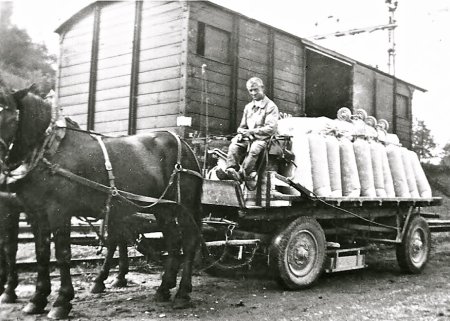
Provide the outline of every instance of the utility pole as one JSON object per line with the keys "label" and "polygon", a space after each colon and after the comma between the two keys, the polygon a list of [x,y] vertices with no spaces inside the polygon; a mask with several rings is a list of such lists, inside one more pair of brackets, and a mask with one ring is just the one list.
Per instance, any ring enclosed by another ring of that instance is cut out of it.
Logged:
{"label": "utility pole", "polygon": [[[396,46],[395,39],[395,28],[391,28],[393,29],[389,29],[388,34],[389,47],[388,52],[388,70],[389,74],[394,75],[396,74],[395,69]],[[389,24],[396,24],[395,16],[395,12],[398,6],[398,1],[396,0],[385,0],[386,5],[387,3],[389,14]]]}
{"label": "utility pole", "polygon": [[395,34],[395,30],[397,26],[397,22],[395,19],[395,12],[398,6],[398,0],[384,0],[388,7],[389,19],[387,24],[373,26],[360,28],[355,28],[343,31],[340,31],[332,33],[319,35],[316,35],[306,38],[312,40],[321,40],[333,37],[339,37],[356,35],[364,33],[371,33],[375,31],[379,31],[386,30],[388,31],[388,73],[395,76],[395,63],[396,51]]}

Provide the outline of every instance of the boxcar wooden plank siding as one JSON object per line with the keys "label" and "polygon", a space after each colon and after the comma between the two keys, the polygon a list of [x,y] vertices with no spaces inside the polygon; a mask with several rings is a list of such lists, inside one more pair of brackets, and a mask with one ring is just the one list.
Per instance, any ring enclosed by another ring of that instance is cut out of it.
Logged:
{"label": "boxcar wooden plank siding", "polygon": [[137,122],[137,127],[139,130],[146,129],[157,129],[163,127],[177,126],[176,125],[176,121],[178,116],[178,112],[177,114],[170,115],[161,115],[150,117],[138,117]]}
{"label": "boxcar wooden plank siding", "polygon": [[[364,108],[369,114],[388,120],[403,143],[408,144],[411,136],[411,99],[416,86],[397,80],[395,94],[393,77],[295,36],[206,1],[144,1],[138,5],[134,2],[99,2],[90,5],[80,16],[74,17],[58,29],[61,36],[61,52],[58,97],[63,110],[77,117],[82,126],[86,126],[88,97],[95,97],[95,130],[115,135],[169,128],[183,135],[196,130],[204,131],[205,119],[205,105],[202,101],[202,65],[206,65],[208,95],[203,98],[208,98],[210,133],[226,134],[234,131],[242,116],[243,108],[250,100],[245,83],[252,76],[260,77],[266,85],[268,92],[283,113],[301,116],[310,108],[332,105],[348,101],[348,108]],[[99,10],[99,32],[98,51],[93,53],[99,58],[92,65],[97,67],[91,70],[91,53],[93,42],[95,7]],[[179,115],[192,117],[192,128],[175,127]],[[325,92],[318,89],[315,94],[310,92],[306,96],[307,80],[322,86],[328,86]],[[315,66],[305,66],[307,59],[314,63],[330,63],[330,68]],[[341,72],[348,85],[339,83],[339,77],[331,75],[332,71]],[[340,91],[349,93],[335,99],[326,96]],[[141,9],[139,24],[135,23],[136,9]],[[95,86],[88,87],[91,75],[96,79]],[[328,77],[332,79],[327,82],[320,82]],[[347,61],[350,65],[343,64],[341,60]]]}
{"label": "boxcar wooden plank siding", "polygon": [[66,96],[60,96],[58,99],[58,104],[62,107],[64,107],[72,105],[76,105],[84,103],[87,103],[88,99],[88,93],[85,93],[81,94]]}
{"label": "boxcar wooden plank siding", "polygon": [[174,101],[176,102],[163,103],[152,105],[140,106],[138,110],[139,110],[139,117],[151,117],[158,116],[164,114],[178,114],[179,109],[179,105],[178,101]]}
{"label": "boxcar wooden plank siding", "polygon": [[[138,106],[144,106],[156,105],[168,103],[173,102],[179,102],[180,98],[179,90],[175,90],[163,92],[160,92],[148,94],[141,94],[137,96],[137,102]],[[138,111],[139,111],[139,107],[138,107]]]}
{"label": "boxcar wooden plank siding", "polygon": [[60,77],[63,78],[68,77],[66,76],[71,76],[83,74],[87,72],[90,72],[90,62],[85,62],[87,63],[84,63],[72,66],[64,67],[63,66],[60,70]]}
{"label": "boxcar wooden plank siding", "polygon": [[85,83],[78,84],[69,86],[61,87],[59,93],[60,91],[60,96],[62,97],[80,94],[85,93],[87,93],[89,89],[89,85],[86,81]]}
{"label": "boxcar wooden plank siding", "polygon": [[96,111],[113,111],[115,110],[124,108],[124,106],[127,106],[128,101],[129,103],[129,98],[127,97],[119,97],[119,98],[97,101],[96,104]]}
{"label": "boxcar wooden plank siding", "polygon": [[66,106],[61,109],[61,111],[64,116],[68,116],[71,118],[75,115],[83,115],[86,113],[87,107],[87,103],[83,104]]}
{"label": "boxcar wooden plank siding", "polygon": [[[118,47],[117,53],[118,54],[114,56],[110,56],[106,57],[102,56],[101,57],[98,62],[98,70],[108,69],[111,68],[118,67],[122,66],[126,64],[130,65],[132,56],[130,52],[120,52],[119,48]],[[99,54],[100,56],[100,51]]]}
{"label": "boxcar wooden plank siding", "polygon": [[143,84],[144,83],[148,83],[158,81],[162,81],[180,78],[181,74],[179,66],[174,66],[170,67],[142,72],[139,73],[139,82]]}
{"label": "boxcar wooden plank siding", "polygon": [[60,77],[60,83],[59,88],[69,87],[70,86],[82,84],[86,82],[88,82],[89,77],[89,73],[87,71],[86,73],[78,74],[71,76]]}
{"label": "boxcar wooden plank siding", "polygon": [[181,43],[179,42],[175,42],[175,43],[157,47],[153,48],[151,48],[141,49],[140,54],[140,60],[142,61],[165,57],[178,54],[181,50]]}

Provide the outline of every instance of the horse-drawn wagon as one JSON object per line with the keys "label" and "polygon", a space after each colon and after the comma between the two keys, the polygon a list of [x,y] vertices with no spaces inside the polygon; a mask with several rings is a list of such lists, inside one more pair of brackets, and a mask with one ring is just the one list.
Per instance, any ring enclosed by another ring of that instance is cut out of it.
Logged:
{"label": "horse-drawn wagon", "polygon": [[[255,255],[254,247],[258,246],[263,254],[267,256],[267,261],[283,285],[290,289],[298,289],[308,287],[318,279],[322,271],[333,272],[363,268],[367,266],[365,260],[366,244],[375,242],[395,244],[397,259],[402,270],[411,273],[420,273],[426,265],[430,253],[431,235],[427,222],[420,212],[421,207],[434,206],[441,204],[441,198],[379,198],[357,197],[353,198],[335,197],[317,197],[301,186],[275,172],[267,171],[265,181],[249,196],[247,189],[242,190],[238,182],[205,180],[202,200],[207,217],[204,221],[205,227],[204,235],[222,235],[222,245],[237,248],[234,252],[235,258],[242,258],[242,262],[248,262],[252,259],[244,255]],[[301,195],[288,195],[277,192],[277,186],[293,186],[301,191]]]}

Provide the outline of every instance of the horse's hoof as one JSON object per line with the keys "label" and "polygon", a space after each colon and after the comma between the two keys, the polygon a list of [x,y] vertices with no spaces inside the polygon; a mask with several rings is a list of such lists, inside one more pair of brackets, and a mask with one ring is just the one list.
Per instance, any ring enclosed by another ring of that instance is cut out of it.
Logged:
{"label": "horse's hoof", "polygon": [[0,304],[5,304],[16,303],[17,297],[18,296],[14,293],[11,293],[9,294],[5,292],[0,296]]}
{"label": "horse's hoof", "polygon": [[22,311],[26,314],[42,314],[45,312],[44,307],[39,307],[35,304],[33,302],[29,302],[23,309]]}
{"label": "horse's hoof", "polygon": [[106,287],[105,286],[103,282],[95,282],[90,291],[91,293],[96,294],[105,292]]}
{"label": "horse's hoof", "polygon": [[51,319],[58,320],[63,319],[67,319],[71,309],[71,307],[53,307],[48,314],[47,317]]}
{"label": "horse's hoof", "polygon": [[116,278],[114,282],[113,282],[111,286],[114,287],[120,288],[122,287],[126,287],[127,285],[127,279],[125,278]]}
{"label": "horse's hoof", "polygon": [[166,302],[170,301],[170,292],[167,292],[157,291],[154,296],[154,301],[157,302]]}
{"label": "horse's hoof", "polygon": [[189,308],[193,306],[191,301],[190,298],[175,298],[173,304],[173,308],[176,309],[184,309]]}

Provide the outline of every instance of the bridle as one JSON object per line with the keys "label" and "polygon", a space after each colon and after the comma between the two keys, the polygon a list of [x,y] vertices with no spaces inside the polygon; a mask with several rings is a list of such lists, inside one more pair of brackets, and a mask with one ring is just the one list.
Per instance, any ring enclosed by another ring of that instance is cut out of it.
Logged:
{"label": "bridle", "polygon": [[[7,161],[10,152],[14,143],[15,139],[17,135],[17,127],[16,127],[14,135],[12,135],[12,138],[10,142],[6,142],[3,138],[4,137],[0,137],[0,151],[4,152],[0,158],[0,171],[3,173],[9,173],[10,171],[10,166],[7,166]],[[11,109],[6,105],[4,105],[0,104],[0,113],[4,111],[7,111]],[[19,120],[19,113],[20,112],[16,111],[16,116],[15,118],[18,126]]]}

